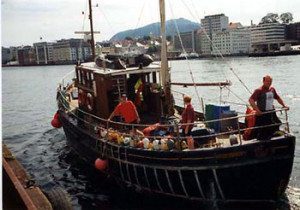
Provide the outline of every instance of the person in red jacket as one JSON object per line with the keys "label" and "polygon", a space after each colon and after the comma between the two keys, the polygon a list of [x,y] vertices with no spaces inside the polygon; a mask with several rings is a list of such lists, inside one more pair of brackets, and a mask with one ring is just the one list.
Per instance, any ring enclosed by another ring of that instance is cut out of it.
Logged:
{"label": "person in red jacket", "polygon": [[257,130],[257,139],[263,140],[267,140],[271,138],[273,134],[278,128],[280,126],[269,126],[267,125],[276,124],[280,124],[281,122],[276,115],[276,113],[271,111],[274,111],[274,107],[273,103],[274,99],[278,101],[279,104],[283,106],[283,108],[289,109],[281,98],[277,93],[274,87],[270,86],[272,85],[272,77],[269,75],[267,75],[263,77],[263,85],[254,91],[254,92],[249,99],[250,104],[256,112],[256,125],[254,126],[265,126],[265,128],[261,128]]}
{"label": "person in red jacket", "polygon": [[[184,99],[185,108],[181,116],[182,118],[181,122],[182,124],[186,123],[194,123],[195,118],[195,114],[193,106],[191,104],[191,97],[186,95],[185,94],[183,101]],[[192,124],[190,125],[182,125],[181,127],[183,136],[189,136],[191,135],[191,131],[193,127],[193,125]]]}
{"label": "person in red jacket", "polygon": [[126,94],[122,94],[121,99],[120,97],[120,102],[115,108],[108,119],[109,121],[115,116],[121,116],[123,119],[125,123],[135,124],[140,122],[139,114],[138,113],[136,107],[133,103],[132,101],[128,100]]}

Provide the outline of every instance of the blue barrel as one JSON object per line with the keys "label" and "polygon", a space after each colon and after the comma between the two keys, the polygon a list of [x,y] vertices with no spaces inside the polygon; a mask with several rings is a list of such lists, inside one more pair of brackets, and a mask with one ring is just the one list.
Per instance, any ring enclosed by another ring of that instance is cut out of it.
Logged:
{"label": "blue barrel", "polygon": [[[214,105],[210,104],[206,104],[205,109],[205,117],[206,121],[209,121],[214,119]],[[211,123],[207,123],[207,127],[212,128],[214,128],[214,124],[212,121]]]}
{"label": "blue barrel", "polygon": [[[221,105],[207,104],[206,106],[206,110],[205,114],[206,120],[214,120],[221,119],[222,113],[230,110],[230,106],[228,105]],[[216,121],[218,122],[209,123],[206,125],[210,128],[214,129],[216,133],[221,131],[221,123],[220,121]]]}

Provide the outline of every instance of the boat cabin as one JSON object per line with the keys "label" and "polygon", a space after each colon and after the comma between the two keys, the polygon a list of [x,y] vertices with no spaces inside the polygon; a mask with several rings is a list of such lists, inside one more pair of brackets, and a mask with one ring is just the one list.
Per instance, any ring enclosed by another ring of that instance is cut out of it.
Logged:
{"label": "boat cabin", "polygon": [[117,105],[122,94],[126,94],[128,99],[132,101],[136,106],[143,123],[149,123],[158,122],[163,112],[163,107],[162,103],[163,91],[161,91],[160,78],[160,66],[158,65],[152,64],[146,67],[141,66],[137,67],[132,67],[125,69],[113,69],[98,67],[93,61],[76,67],[76,79],[75,83],[78,89],[78,104],[80,109],[103,119],[107,119]]}

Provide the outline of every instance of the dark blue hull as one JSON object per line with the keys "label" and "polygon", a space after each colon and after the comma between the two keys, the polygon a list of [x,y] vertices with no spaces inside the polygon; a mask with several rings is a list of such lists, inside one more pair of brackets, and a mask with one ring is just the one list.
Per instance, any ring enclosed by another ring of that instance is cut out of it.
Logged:
{"label": "dark blue hull", "polygon": [[96,134],[91,134],[77,125],[77,121],[63,112],[60,112],[60,118],[70,146],[85,159],[89,162],[93,164],[97,158],[104,156],[108,159],[109,166],[106,172],[112,176],[120,183],[131,186],[141,191],[145,191],[193,200],[230,202],[235,201],[264,201],[275,200],[284,193],[288,184],[292,169],[294,156],[295,142],[295,137],[291,135],[287,135],[268,141],[258,141],[244,145],[225,148],[218,148],[202,150],[184,151],[152,151],[122,146],[109,142],[105,139],[99,139]]}

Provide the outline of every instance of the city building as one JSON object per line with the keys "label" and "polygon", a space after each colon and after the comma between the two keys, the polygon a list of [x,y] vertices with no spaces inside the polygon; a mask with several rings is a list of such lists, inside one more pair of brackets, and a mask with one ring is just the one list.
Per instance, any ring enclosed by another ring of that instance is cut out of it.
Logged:
{"label": "city building", "polygon": [[200,40],[202,41],[201,44],[201,50],[202,54],[206,55],[210,55],[213,49],[212,44],[210,40],[212,40],[213,33],[220,32],[218,31],[223,31],[228,29],[229,20],[228,17],[223,14],[215,14],[217,15],[213,15],[205,16],[204,19],[201,19],[201,24],[204,31],[201,32],[200,36],[201,36]]}
{"label": "city building", "polygon": [[236,28],[229,29],[225,31],[221,31],[213,33],[212,37],[213,47],[212,54],[215,55],[219,55],[220,53],[223,55],[239,55],[248,54],[250,49],[250,29],[248,28],[240,28],[234,27]]}
{"label": "city building", "polygon": [[2,64],[5,64],[9,62],[10,60],[10,49],[8,48],[2,47]]}
{"label": "city building", "polygon": [[18,57],[19,65],[32,65],[36,64],[35,53],[35,51],[33,47],[31,46],[26,46],[18,48],[17,53]]}
{"label": "city building", "polygon": [[10,47],[10,61],[18,61],[18,47]]}
{"label": "city building", "polygon": [[47,48],[48,63],[52,64],[53,62],[54,64],[53,57],[53,44],[55,44],[51,42],[47,42],[47,46],[46,50]]}
{"label": "city building", "polygon": [[286,39],[289,40],[293,40],[297,42],[294,44],[300,44],[300,22],[296,22],[298,23],[294,23],[286,25]]}
{"label": "city building", "polygon": [[91,55],[91,49],[89,44],[82,39],[63,39],[58,41],[52,45],[53,51],[52,55],[53,57],[53,62],[59,64],[75,63],[79,61],[86,61],[90,59]]}
{"label": "city building", "polygon": [[210,39],[209,34],[206,33],[205,29],[203,29],[199,31],[199,36],[198,34],[200,46],[200,50],[199,50],[201,55],[204,56],[210,56],[212,51],[212,47],[211,38]]}
{"label": "city building", "polygon": [[222,30],[226,30],[228,27],[229,20],[228,17],[223,14],[217,14],[215,15],[209,15],[204,17],[204,19],[201,19],[201,26],[205,29],[208,34],[213,34],[211,33],[216,32]]}
{"label": "city building", "polygon": [[[179,36],[174,36],[173,39],[174,46],[174,50],[177,51],[177,50],[183,52],[183,51],[187,52],[188,53],[195,52],[196,50],[196,42],[197,30],[193,31],[181,33],[180,34],[180,38],[179,37]],[[181,38],[181,41],[180,39]],[[183,49],[184,47],[184,50]]]}
{"label": "city building", "polygon": [[37,64],[47,64],[47,55],[46,46],[46,42],[41,42],[39,43],[34,43],[33,45],[34,51],[35,49],[36,60]]}
{"label": "city building", "polygon": [[267,24],[263,24],[255,25],[250,27],[251,31],[251,49],[250,51],[255,53],[268,52],[276,51],[280,50],[280,47],[291,43],[291,41],[287,41],[285,38],[285,25],[280,23],[265,23]]}

